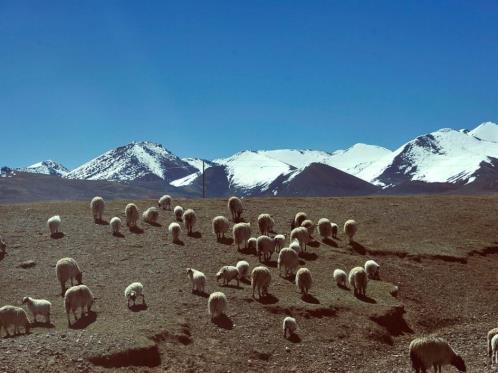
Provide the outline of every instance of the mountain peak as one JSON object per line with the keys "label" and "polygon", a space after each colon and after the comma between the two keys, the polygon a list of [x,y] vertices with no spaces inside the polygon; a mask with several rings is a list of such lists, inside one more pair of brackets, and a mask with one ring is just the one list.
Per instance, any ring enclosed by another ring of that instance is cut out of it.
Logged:
{"label": "mountain peak", "polygon": [[489,122],[484,122],[469,132],[469,134],[481,140],[493,142],[498,142],[498,126],[496,123],[487,121]]}
{"label": "mountain peak", "polygon": [[55,161],[51,160],[46,160],[31,165],[24,168],[17,169],[20,170],[18,171],[33,173],[45,174],[50,175],[63,176],[67,174],[69,170],[61,164]]}

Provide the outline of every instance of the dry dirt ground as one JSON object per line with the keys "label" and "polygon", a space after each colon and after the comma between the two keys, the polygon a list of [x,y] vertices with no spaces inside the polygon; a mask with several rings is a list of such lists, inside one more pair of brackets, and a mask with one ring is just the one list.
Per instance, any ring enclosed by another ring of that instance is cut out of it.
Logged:
{"label": "dry dirt ground", "polygon": [[[341,231],[338,239],[324,243],[319,239],[302,259],[302,264],[312,271],[314,282],[310,298],[303,299],[290,280],[279,277],[274,254],[270,263],[272,278],[269,297],[260,302],[252,298],[249,284],[227,287],[217,284],[214,275],[220,267],[244,259],[254,266],[259,262],[253,253],[240,253],[230,241],[217,242],[211,230],[211,218],[221,214],[228,216],[225,199],[177,200],[173,203],[197,211],[198,221],[192,238],[182,234],[183,245],[173,244],[167,235],[167,226],[173,219],[172,211],[161,211],[159,227],[140,222],[144,233],[133,233],[124,228],[124,237],[112,237],[109,226],[93,223],[88,202],[73,202],[0,205],[0,232],[7,243],[7,253],[0,262],[0,305],[10,304],[19,305],[25,295],[52,301],[52,325],[35,324],[30,334],[0,339],[0,371],[167,371],[320,371],[343,372],[409,372],[408,344],[415,336],[434,333],[444,336],[464,358],[470,372],[493,372],[487,355],[485,337],[490,328],[498,326],[498,201],[496,197],[420,196],[401,197],[246,199],[244,217],[252,224],[253,236],[257,236],[257,215],[264,212],[272,214],[276,222],[275,231],[288,234],[290,221],[296,212],[305,211],[314,221],[326,217],[342,226],[345,220],[353,217],[360,224],[355,244],[350,246]],[[97,299],[90,315],[69,329],[55,272],[55,262],[66,255],[76,259],[83,271],[83,282],[90,287]],[[366,300],[355,299],[351,291],[337,288],[331,274],[336,267],[348,270],[373,257],[381,266],[381,281],[369,281]],[[208,277],[207,292],[224,291],[229,301],[228,317],[213,324],[207,313],[207,297],[193,294],[185,272],[187,266],[203,271]],[[123,292],[126,286],[135,280],[144,283],[147,309],[128,310]],[[64,238],[50,239],[45,220],[55,214],[61,214]],[[281,324],[285,315],[294,315],[299,325],[297,337],[284,340]],[[128,201],[114,201],[106,204],[105,219],[118,216],[124,220],[124,207]],[[135,201],[142,212],[156,201]],[[19,263],[32,259],[37,263],[29,268],[20,268]],[[394,284],[400,288],[397,298],[390,294]]]}

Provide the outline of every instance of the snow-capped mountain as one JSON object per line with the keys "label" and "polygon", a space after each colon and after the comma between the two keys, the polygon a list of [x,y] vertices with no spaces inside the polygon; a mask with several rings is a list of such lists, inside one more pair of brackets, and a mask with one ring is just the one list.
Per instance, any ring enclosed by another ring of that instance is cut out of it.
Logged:
{"label": "snow-capped mountain", "polygon": [[144,142],[134,142],[124,146],[119,147],[109,151],[86,163],[65,175],[66,178],[75,179],[100,180],[131,181],[142,180],[157,180],[172,181],[193,173],[197,171],[197,169],[170,152],[161,145],[150,142],[142,141]]}
{"label": "snow-capped mountain", "polygon": [[24,168],[18,168],[17,170],[19,171],[32,173],[36,173],[50,175],[63,176],[67,174],[69,170],[61,164],[57,162],[50,160],[39,162]]}
{"label": "snow-capped mountain", "polygon": [[208,160],[204,160],[199,158],[182,158],[182,162],[183,161],[189,164],[193,167],[197,169],[198,171],[202,171],[203,165],[203,161],[204,163],[204,168],[206,169],[214,165],[214,162]]}
{"label": "snow-capped mountain", "polygon": [[468,132],[469,134],[482,140],[487,141],[498,143],[498,125],[492,122],[484,122],[474,129]]}

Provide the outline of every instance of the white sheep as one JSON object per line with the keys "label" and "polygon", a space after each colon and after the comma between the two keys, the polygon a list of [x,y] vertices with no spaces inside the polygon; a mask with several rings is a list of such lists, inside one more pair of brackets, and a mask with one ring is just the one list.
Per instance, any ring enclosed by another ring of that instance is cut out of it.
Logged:
{"label": "white sheep", "polygon": [[127,305],[129,309],[130,307],[130,300],[133,301],[133,307],[136,303],[136,299],[139,297],[143,298],[142,299],[142,304],[145,305],[144,290],[142,283],[138,282],[134,282],[129,285],[125,288],[124,295],[127,300]]}
{"label": "white sheep", "polygon": [[289,332],[289,336],[291,336],[294,334],[297,329],[297,323],[295,318],[288,316],[284,318],[282,328],[283,326],[284,338],[287,338],[287,332]]}
{"label": "white sheep", "polygon": [[491,345],[491,363],[494,364],[492,363],[498,364],[498,334],[497,334],[493,336],[490,343]]}
{"label": "white sheep", "polygon": [[164,195],[158,199],[158,207],[163,209],[164,210],[171,210],[171,205],[172,199],[170,195]]}
{"label": "white sheep", "polygon": [[56,274],[59,281],[61,285],[62,290],[61,294],[65,293],[65,284],[69,279],[71,282],[71,286],[73,286],[73,280],[76,280],[78,283],[78,285],[82,283],[82,273],[76,261],[72,258],[65,257],[57,261],[56,266]]}
{"label": "white sheep", "polygon": [[301,226],[302,222],[307,219],[307,214],[303,212],[298,212],[295,216],[294,220],[292,221],[291,228],[292,229],[296,228]]}
{"label": "white sheep", "polygon": [[338,225],[334,223],[330,223],[331,225],[332,233],[332,237],[336,239],[337,238],[338,230]]}
{"label": "white sheep", "polygon": [[95,196],[91,201],[90,205],[92,212],[93,217],[95,222],[97,223],[103,221],[103,214],[105,207],[105,203],[103,198],[99,196]]}
{"label": "white sheep", "polygon": [[364,268],[367,274],[370,279],[380,279],[380,265],[376,262],[373,260],[367,260],[364,265]]}
{"label": "white sheep", "polygon": [[120,234],[121,225],[122,223],[120,218],[118,217],[113,217],[110,221],[110,225],[112,234],[116,236]]}
{"label": "white sheep", "polygon": [[248,262],[244,260],[242,260],[237,262],[236,267],[239,273],[239,279],[242,279],[240,280],[247,278],[249,274],[249,269],[250,267]]}
{"label": "white sheep", "polygon": [[180,206],[175,206],[174,210],[174,213],[176,220],[181,222],[182,221],[182,217],[184,212],[184,209]]}
{"label": "white sheep", "polygon": [[278,234],[274,236],[275,244],[275,251],[278,253],[285,245],[286,238],[285,235],[281,234]]}
{"label": "white sheep", "polygon": [[92,293],[89,288],[85,285],[77,285],[68,289],[65,294],[64,299],[65,310],[67,315],[68,326],[71,326],[70,317],[70,312],[72,312],[75,320],[78,320],[76,313],[77,308],[81,308],[81,317],[83,317],[85,313],[84,308],[87,307],[87,315],[89,314],[94,301],[94,297]]}
{"label": "white sheep", "polygon": [[310,237],[308,229],[305,227],[297,227],[292,230],[290,236],[290,240],[291,242],[295,240],[296,238],[299,242],[301,252],[302,251],[304,246],[304,251],[306,251],[307,244],[310,242],[311,237]]}
{"label": "white sheep", "polygon": [[40,315],[44,317],[47,324],[51,324],[50,323],[51,303],[47,300],[41,299],[36,299],[29,297],[24,297],[22,303],[27,305],[28,308],[32,314],[35,324],[37,321],[37,315]]}
{"label": "white sheep", "polygon": [[301,226],[306,228],[308,230],[310,237],[312,237],[314,233],[315,229],[315,225],[313,221],[309,219],[305,219],[301,224]]}
{"label": "white sheep", "polygon": [[288,248],[283,248],[279,253],[277,264],[279,271],[280,276],[281,274],[282,267],[285,271],[285,278],[293,274],[299,266],[299,262],[298,253],[292,249]]}
{"label": "white sheep", "polygon": [[251,284],[253,293],[252,295],[254,299],[255,295],[255,290],[257,287],[259,298],[260,300],[262,296],[268,296],[268,288],[270,284],[271,280],[271,274],[268,268],[264,266],[258,266],[253,269],[251,275]]}
{"label": "white sheep", "polygon": [[196,214],[194,210],[192,209],[188,209],[183,213],[182,217],[185,227],[189,236],[190,235],[192,234],[193,228],[197,220]]}
{"label": "white sheep", "polygon": [[148,209],[143,212],[142,217],[144,221],[152,225],[157,224],[157,222],[159,218],[159,210],[155,207],[149,207]]}
{"label": "white sheep", "polygon": [[253,252],[255,253],[257,249],[257,238],[253,237],[252,237],[247,240],[247,249],[249,252]]}
{"label": "white sheep", "polygon": [[205,274],[201,272],[192,268],[187,268],[186,272],[192,284],[192,292],[206,293],[205,292],[206,279]]}
{"label": "white sheep", "polygon": [[265,214],[260,214],[258,217],[258,224],[259,230],[261,235],[265,235],[268,236],[273,230],[274,225],[274,221],[270,214],[264,213]]}
{"label": "white sheep", "polygon": [[239,287],[239,272],[236,266],[224,266],[217,272],[216,276],[217,282],[219,279],[223,279],[223,283],[226,287],[234,278],[237,282],[237,287]]}
{"label": "white sheep", "polygon": [[353,243],[353,238],[357,231],[357,224],[355,220],[349,219],[351,220],[347,220],[344,225],[344,232],[349,239],[350,244],[352,241]]}
{"label": "white sheep", "polygon": [[240,250],[240,246],[244,243],[244,249],[248,248],[247,244],[251,234],[251,228],[250,223],[238,223],[234,225],[232,230],[234,241],[237,246],[238,250]]}
{"label": "white sheep", "polygon": [[209,295],[208,301],[208,312],[211,316],[211,321],[225,314],[227,307],[227,299],[224,293],[220,292],[214,292]]}
{"label": "white sheep", "polygon": [[177,222],[173,222],[169,224],[168,231],[172,238],[172,242],[179,242],[179,238],[181,233],[181,226]]}
{"label": "white sheep", "polygon": [[337,285],[341,287],[346,288],[347,286],[347,275],[345,271],[341,269],[335,269],[333,273],[333,277]]}
{"label": "white sheep", "polygon": [[333,236],[332,227],[332,226],[329,219],[325,218],[321,218],[318,222],[318,230],[319,234],[322,238],[327,239],[332,236]]}
{"label": "white sheep", "polygon": [[492,348],[491,344],[492,338],[496,335],[498,335],[498,327],[496,328],[494,328],[488,331],[487,335],[488,353],[491,358],[492,355]]}
{"label": "white sheep", "polygon": [[133,228],[137,226],[137,222],[139,218],[139,214],[138,209],[136,205],[132,203],[130,203],[126,205],[125,212],[127,226],[130,228]]}
{"label": "white sheep", "polygon": [[6,252],[6,246],[7,246],[5,241],[4,240],[2,236],[0,236],[0,253],[5,254]]}
{"label": "white sheep", "polygon": [[295,279],[296,286],[299,290],[299,291],[305,295],[309,294],[309,290],[312,286],[312,279],[311,272],[306,268],[301,268],[297,271]]}
{"label": "white sheep", "polygon": [[0,308],[0,335],[2,327],[5,329],[7,336],[10,336],[9,332],[9,328],[11,325],[14,326],[14,335],[20,334],[20,327],[24,328],[26,334],[29,334],[30,327],[30,323],[27,315],[24,309],[11,305],[7,305]]}
{"label": "white sheep", "polygon": [[293,250],[298,254],[301,252],[301,247],[300,243],[298,239],[293,239],[295,240],[292,240],[289,246],[289,248]]}
{"label": "white sheep", "polygon": [[273,238],[264,235],[257,237],[257,246],[256,251],[258,255],[260,263],[261,261],[261,257],[263,256],[264,261],[267,262],[271,259],[271,255],[275,250],[275,242]]}
{"label": "white sheep", "polygon": [[61,219],[59,215],[54,215],[56,216],[53,216],[47,220],[47,225],[49,229],[50,235],[53,236],[59,233],[61,233]]}
{"label": "white sheep", "polygon": [[447,341],[442,338],[431,336],[426,337],[420,337],[413,340],[409,346],[409,353],[412,366],[416,372],[424,372],[432,367],[434,367],[435,372],[441,372],[441,367],[445,365],[452,365],[459,370],[457,371],[466,372],[466,368],[464,360],[451,348]]}
{"label": "white sheep", "polygon": [[368,282],[368,277],[363,267],[354,267],[349,274],[348,280],[351,287],[353,287],[355,296],[366,296],[366,290]]}
{"label": "white sheep", "polygon": [[243,207],[242,202],[238,197],[231,197],[228,199],[228,203],[227,205],[230,212],[232,216],[232,220],[235,222],[240,221],[241,215],[243,211]]}
{"label": "white sheep", "polygon": [[216,234],[217,240],[220,240],[226,236],[224,236],[227,231],[228,231],[229,227],[229,221],[226,217],[222,216],[215,216],[212,221],[212,225],[213,233]]}

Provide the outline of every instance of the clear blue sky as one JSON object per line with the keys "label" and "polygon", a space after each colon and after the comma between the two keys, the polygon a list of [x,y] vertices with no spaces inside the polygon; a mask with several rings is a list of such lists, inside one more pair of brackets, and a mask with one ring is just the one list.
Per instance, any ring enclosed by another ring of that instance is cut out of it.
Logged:
{"label": "clear blue sky", "polygon": [[331,151],[358,142],[371,143],[393,148],[416,136],[442,127],[469,128],[487,120],[498,121],[498,3],[494,1],[234,1],[44,1],[0,0],[0,165],[21,166],[47,159],[58,160],[71,169],[113,147],[135,140],[149,140],[161,143],[180,156],[222,157],[244,149],[313,148]]}

